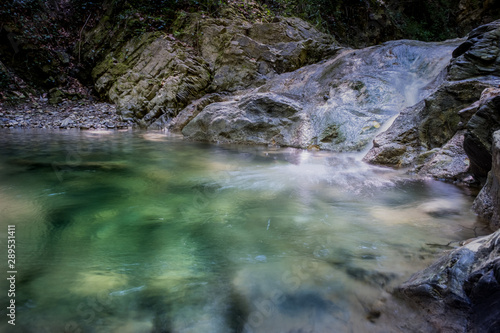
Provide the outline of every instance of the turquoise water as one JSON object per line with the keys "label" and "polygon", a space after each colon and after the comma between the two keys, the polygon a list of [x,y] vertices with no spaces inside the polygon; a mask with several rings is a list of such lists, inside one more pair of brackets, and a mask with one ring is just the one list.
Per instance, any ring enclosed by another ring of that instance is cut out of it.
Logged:
{"label": "turquoise water", "polygon": [[[429,264],[450,245],[474,236],[475,218],[469,210],[473,198],[458,187],[436,181],[415,179],[400,171],[366,165],[355,155],[253,146],[215,145],[183,141],[179,138],[152,132],[48,132],[4,130],[0,132],[0,239],[4,249],[7,242],[7,225],[16,225],[16,327],[9,326],[4,309],[0,326],[2,332],[387,332],[398,330],[382,316],[380,321],[367,319],[371,305],[413,273]],[[9,304],[7,282],[2,277],[2,308]]]}

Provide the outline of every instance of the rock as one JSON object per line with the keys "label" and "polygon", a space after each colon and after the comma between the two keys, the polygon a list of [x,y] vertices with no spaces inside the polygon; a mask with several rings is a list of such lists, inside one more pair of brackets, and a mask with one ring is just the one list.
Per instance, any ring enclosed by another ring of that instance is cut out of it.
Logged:
{"label": "rock", "polygon": [[471,172],[480,177],[485,177],[491,168],[492,160],[491,148],[492,144],[492,133],[500,129],[500,88],[491,88],[484,91],[477,106],[477,112],[471,117],[466,126],[467,130],[464,141],[464,148],[471,161]]}
{"label": "rock", "polygon": [[472,332],[500,332],[500,260],[497,247],[496,258],[493,258],[480,266],[470,275],[464,287],[469,297],[473,304],[471,317],[469,326],[473,328]]}
{"label": "rock", "polygon": [[[221,102],[223,98],[221,94],[215,93],[206,95],[199,99],[194,101],[181,111],[166,127],[169,131],[176,132],[181,132],[184,127],[195,117],[203,110],[203,108],[212,103]],[[157,125],[158,128],[164,128],[165,126],[166,120],[162,117],[150,127]]]}
{"label": "rock", "polygon": [[301,147],[307,144],[302,134],[306,131],[307,122],[306,117],[302,112],[302,105],[296,101],[286,97],[270,93],[262,93],[260,94],[251,94],[240,101],[234,101],[214,103],[208,106],[182,129],[182,133],[190,139],[199,140],[206,140],[216,142],[227,142],[244,143],[271,144]]}
{"label": "rock", "polygon": [[[398,167],[413,167],[417,169],[429,170],[430,164],[423,168],[425,163],[437,163],[436,159],[430,162],[434,155],[438,153],[441,147],[453,139],[460,128],[459,124],[461,120],[460,111],[478,99],[482,91],[490,85],[479,81],[460,81],[456,82],[446,82],[428,98],[414,106],[403,110],[386,132],[380,134],[373,140],[373,147],[363,159],[368,162]],[[458,147],[454,152],[450,152],[451,146],[458,146],[456,137],[445,149],[437,159],[443,162],[443,155],[463,156]],[[440,163],[442,171],[447,168],[446,163]],[[450,165],[457,162],[450,158]],[[459,167],[458,172],[462,173],[463,169]],[[448,176],[454,177],[458,175],[449,174]]]}
{"label": "rock", "polygon": [[467,40],[455,50],[453,54],[454,58],[451,62],[447,78],[450,80],[460,80],[491,75],[500,76],[500,48],[498,41],[500,38],[500,20],[487,24],[483,25],[470,32]]}
{"label": "rock", "polygon": [[187,104],[192,100],[201,96],[210,82],[210,72],[206,63],[201,57],[197,56],[181,43],[155,33],[147,33],[139,37],[135,37],[120,48],[108,54],[103,61],[94,68],[92,75],[95,80],[95,88],[103,96],[115,103],[123,116],[142,120],[148,125],[163,114],[174,116]]}
{"label": "rock", "polygon": [[320,32],[307,22],[297,18],[289,18],[281,17],[275,20],[266,19],[267,11],[256,4],[255,11],[265,18],[261,21],[252,20],[240,15],[238,8],[232,8],[233,4],[229,3],[221,18],[209,18],[196,14],[189,14],[180,18],[175,29],[183,32],[179,37],[188,43],[198,47],[203,58],[208,62],[213,73],[213,79],[210,90],[218,92],[223,91],[234,91],[260,85],[277,74],[295,70],[305,65],[317,62],[336,53],[340,48],[332,37]]}
{"label": "rock", "polygon": [[[494,97],[498,94],[495,87],[500,83],[497,57],[500,51],[498,44],[500,40],[500,20],[472,30],[467,40],[454,50],[453,57],[447,70],[444,84],[423,103],[402,112],[388,130],[375,138],[373,147],[365,157],[365,161],[372,163],[408,167],[422,175],[460,182],[473,182],[470,173],[483,178],[491,166],[491,155],[489,151],[491,143],[491,133],[500,127],[494,110],[498,107]],[[463,139],[463,151],[460,147]]]}
{"label": "rock", "polygon": [[[412,41],[394,41],[375,47],[358,50],[345,50],[332,59],[316,64],[305,66],[298,70],[276,76],[260,87],[243,91],[224,102],[211,104],[205,107],[195,118],[184,127],[182,133],[190,139],[223,142],[239,142],[263,144],[275,144],[302,148],[313,147],[337,151],[349,151],[362,149],[382,129],[384,124],[406,106],[411,105],[428,95],[432,88],[432,83],[449,61],[452,49],[458,45],[458,41],[451,41],[440,43],[427,43]],[[275,107],[280,111],[274,112],[270,109]]]}
{"label": "rock", "polygon": [[464,137],[465,130],[459,130],[441,149],[428,151],[433,156],[418,169],[418,174],[424,176],[430,176],[434,178],[439,179],[457,182],[471,182],[468,180],[470,161],[463,147]]}
{"label": "rock", "polygon": [[70,117],[69,117],[65,118],[65,119],[61,121],[60,126],[61,127],[66,127],[73,123],[74,122],[72,118]]}
{"label": "rock", "polygon": [[49,92],[49,98],[48,100],[50,104],[58,104],[62,102],[65,95],[61,90],[56,88],[52,88]]}
{"label": "rock", "polygon": [[452,251],[424,270],[415,274],[395,291],[397,295],[421,308],[438,332],[495,332],[499,329],[500,308],[498,301],[500,293],[500,230],[491,235],[478,238],[459,248]]}
{"label": "rock", "polygon": [[455,20],[458,25],[459,30],[461,34],[467,33],[478,26],[491,21],[499,17],[500,8],[497,1],[485,0],[480,1],[474,0],[460,0],[458,3],[458,9]]}
{"label": "rock", "polygon": [[[284,18],[274,22],[260,22],[252,23],[240,15],[221,14],[222,18],[213,18],[198,13],[180,15],[173,28],[178,39],[171,35],[162,35],[158,33],[147,33],[114,47],[97,65],[92,72],[96,90],[105,98],[117,104],[119,110],[124,116],[136,119],[140,125],[147,127],[154,123],[153,127],[158,128],[167,123],[192,101],[201,97],[207,92],[235,91],[241,89],[261,85],[276,74],[296,69],[304,65],[318,61],[335,53],[339,48],[332,37],[318,31],[308,23],[296,18]],[[255,10],[265,16],[265,10],[256,4]],[[100,24],[94,33],[103,29]],[[235,4],[228,4],[229,9]]]}
{"label": "rock", "polygon": [[492,163],[492,168],[488,175],[486,183],[474,201],[473,205],[473,209],[478,215],[482,219],[488,224],[492,230],[496,230],[500,228],[500,188],[499,184],[500,170],[500,131],[498,131],[493,134],[493,139],[492,150],[493,154]]}

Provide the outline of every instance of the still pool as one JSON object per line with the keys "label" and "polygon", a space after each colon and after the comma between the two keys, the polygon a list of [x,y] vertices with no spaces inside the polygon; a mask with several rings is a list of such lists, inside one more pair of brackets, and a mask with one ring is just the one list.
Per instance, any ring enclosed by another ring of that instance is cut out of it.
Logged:
{"label": "still pool", "polygon": [[[190,142],[156,132],[27,131],[2,129],[0,137],[0,241],[2,245],[1,332],[399,332],[398,323],[386,319],[397,314],[373,316],[372,306],[413,273],[423,268],[460,241],[480,233],[470,209],[473,198],[461,188],[441,182],[409,176],[403,171],[372,166],[362,163],[359,155],[258,146],[216,145]],[[8,225],[15,225],[15,296],[8,297],[7,249]],[[10,299],[15,299],[15,327],[7,323]]]}

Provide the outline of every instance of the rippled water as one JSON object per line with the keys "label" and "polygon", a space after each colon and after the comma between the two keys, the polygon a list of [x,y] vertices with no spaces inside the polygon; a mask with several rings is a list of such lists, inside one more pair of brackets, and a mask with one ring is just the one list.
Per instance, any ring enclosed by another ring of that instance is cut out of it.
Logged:
{"label": "rippled water", "polygon": [[[0,131],[0,232],[2,244],[6,244],[7,224],[16,225],[17,256],[16,297],[16,328],[20,332],[379,332],[399,331],[386,321],[368,320],[370,308],[384,293],[427,265],[452,242],[472,237],[475,218],[470,211],[472,198],[455,186],[430,180],[413,179],[402,172],[366,165],[355,155],[262,147],[199,144],[149,132],[48,132]],[[9,332],[5,311],[7,283],[2,277],[2,332]]]}

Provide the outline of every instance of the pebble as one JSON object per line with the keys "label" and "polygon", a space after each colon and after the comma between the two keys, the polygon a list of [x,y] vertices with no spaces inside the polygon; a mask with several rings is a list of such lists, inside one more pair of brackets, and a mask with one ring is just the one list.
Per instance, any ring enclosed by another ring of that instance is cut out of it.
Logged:
{"label": "pebble", "polygon": [[132,119],[122,119],[116,110],[116,106],[108,103],[88,101],[64,101],[58,105],[52,105],[47,103],[46,99],[41,98],[31,103],[26,103],[13,106],[0,103],[0,128],[40,128],[55,129],[78,128],[82,130],[101,129],[106,128],[111,130],[118,129],[126,129],[134,127]]}

